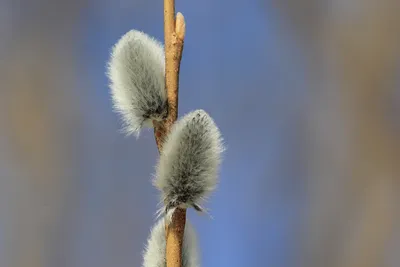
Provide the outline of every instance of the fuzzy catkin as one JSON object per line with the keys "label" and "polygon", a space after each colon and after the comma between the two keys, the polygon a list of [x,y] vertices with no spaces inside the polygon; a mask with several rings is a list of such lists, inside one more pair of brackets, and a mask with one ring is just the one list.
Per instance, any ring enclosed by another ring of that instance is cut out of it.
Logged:
{"label": "fuzzy catkin", "polygon": [[108,66],[108,75],[110,82],[111,94],[115,111],[121,114],[124,125],[124,129],[128,134],[135,133],[138,137],[140,130],[144,127],[152,127],[152,120],[160,121],[166,117],[168,108],[165,87],[165,63],[164,50],[162,44],[153,38],[142,32],[134,30],[131,30],[120,39],[113,48]]}
{"label": "fuzzy catkin", "polygon": [[[143,262],[143,267],[166,267],[166,248],[165,225],[165,221],[162,217],[155,225],[151,230],[144,253]],[[182,249],[182,267],[198,267],[198,253],[197,240],[195,231],[187,219],[186,221]]]}
{"label": "fuzzy catkin", "polygon": [[213,191],[217,184],[218,171],[221,160],[221,154],[224,150],[222,142],[222,138],[219,130],[210,116],[204,110],[196,110],[186,115],[174,124],[164,144],[156,170],[154,185],[161,191],[162,201],[165,205],[165,212],[171,211],[178,207],[184,208],[193,207],[199,211],[203,210],[199,204],[206,197]]}

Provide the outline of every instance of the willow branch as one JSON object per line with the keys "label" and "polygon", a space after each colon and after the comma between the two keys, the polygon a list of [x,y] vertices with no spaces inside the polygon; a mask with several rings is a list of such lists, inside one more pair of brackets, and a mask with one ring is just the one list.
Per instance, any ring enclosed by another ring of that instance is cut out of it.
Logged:
{"label": "willow branch", "polygon": [[[171,127],[177,119],[178,108],[179,75],[180,63],[182,55],[185,32],[185,23],[183,15],[179,13],[175,16],[175,4],[174,0],[164,0],[164,25],[165,47],[165,84],[167,93],[168,105],[168,116],[162,123],[154,123],[154,128],[155,138],[158,149],[161,153],[164,140],[170,131]],[[166,267],[182,267],[182,248],[183,238],[186,220],[186,210],[177,208],[173,214],[171,223],[166,228]]]}

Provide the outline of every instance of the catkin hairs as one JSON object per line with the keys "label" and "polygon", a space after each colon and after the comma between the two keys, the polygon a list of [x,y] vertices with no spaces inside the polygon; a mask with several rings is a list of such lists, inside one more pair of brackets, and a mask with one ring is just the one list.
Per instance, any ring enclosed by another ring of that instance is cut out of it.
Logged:
{"label": "catkin hairs", "polygon": [[110,80],[111,95],[113,101],[114,109],[121,114],[124,124],[124,130],[129,134],[134,133],[138,136],[140,131],[144,126],[148,127],[152,127],[152,120],[160,121],[167,116],[167,100],[164,77],[165,73],[164,50],[162,45],[156,40],[144,33],[136,30],[131,30],[123,36],[112,49],[111,57],[108,64],[108,76]]}
{"label": "catkin hairs", "polygon": [[[165,226],[165,222],[164,217],[157,222],[151,230],[144,253],[143,262],[143,267],[166,267],[166,249]],[[198,267],[198,255],[197,240],[195,231],[189,221],[187,219],[185,226],[183,243],[182,250],[182,267]]]}
{"label": "catkin hairs", "polygon": [[156,168],[156,175],[153,184],[161,191],[162,201],[165,205],[165,211],[167,212],[177,207],[187,208],[192,207],[199,211],[203,211],[199,203],[213,191],[217,184],[218,169],[221,161],[221,154],[224,149],[220,132],[213,120],[204,110],[196,110],[186,115],[176,122],[167,138],[160,156],[159,162]]}

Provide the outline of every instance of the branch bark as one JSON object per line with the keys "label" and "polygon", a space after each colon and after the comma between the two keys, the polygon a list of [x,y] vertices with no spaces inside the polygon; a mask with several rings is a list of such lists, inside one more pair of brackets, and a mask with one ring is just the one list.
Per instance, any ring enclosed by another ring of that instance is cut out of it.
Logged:
{"label": "branch bark", "polygon": [[[185,34],[185,23],[183,15],[179,13],[175,16],[175,0],[164,0],[164,27],[165,49],[165,83],[168,101],[168,117],[161,123],[154,123],[154,131],[156,143],[159,151],[161,153],[164,140],[170,131],[171,127],[177,119],[178,111],[179,74]],[[182,267],[182,248],[184,232],[186,220],[186,209],[177,208],[172,216],[172,220],[168,226],[166,224],[166,267]]]}

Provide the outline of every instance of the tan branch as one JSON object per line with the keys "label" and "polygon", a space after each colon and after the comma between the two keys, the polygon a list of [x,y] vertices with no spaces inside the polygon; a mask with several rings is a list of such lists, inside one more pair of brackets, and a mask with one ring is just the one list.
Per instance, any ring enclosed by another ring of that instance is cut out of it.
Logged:
{"label": "tan branch", "polygon": [[[161,153],[163,143],[173,124],[177,120],[178,108],[179,75],[180,63],[182,55],[185,32],[185,23],[183,15],[179,13],[175,16],[175,5],[174,0],[164,0],[164,23],[165,45],[165,83],[168,100],[168,115],[165,121],[158,124],[154,122],[154,130],[156,143],[158,148]],[[182,246],[184,231],[186,220],[186,209],[176,209],[172,217],[172,221],[166,229],[166,267],[182,267]]]}

